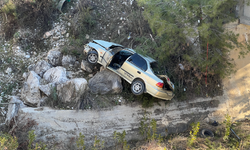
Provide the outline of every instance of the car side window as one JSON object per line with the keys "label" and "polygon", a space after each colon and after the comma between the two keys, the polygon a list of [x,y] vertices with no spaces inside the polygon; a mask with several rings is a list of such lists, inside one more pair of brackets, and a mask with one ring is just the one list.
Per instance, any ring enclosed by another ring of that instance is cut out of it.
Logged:
{"label": "car side window", "polygon": [[136,53],[134,54],[129,58],[129,62],[133,63],[135,65],[145,71],[147,70],[147,64],[146,60]]}

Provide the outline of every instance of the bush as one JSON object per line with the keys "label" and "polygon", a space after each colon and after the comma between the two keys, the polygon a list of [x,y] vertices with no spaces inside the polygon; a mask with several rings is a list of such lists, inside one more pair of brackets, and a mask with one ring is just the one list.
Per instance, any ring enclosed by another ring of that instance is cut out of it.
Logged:
{"label": "bush", "polygon": [[192,131],[190,131],[190,136],[188,140],[188,146],[192,146],[195,141],[196,143],[197,135],[197,134],[199,131],[200,122],[195,123],[191,124],[192,127]]}
{"label": "bush", "polygon": [[0,137],[0,149],[3,150],[7,150],[5,149],[9,150],[13,150],[17,149],[18,145],[17,138],[15,136],[13,137],[9,134],[2,134],[1,132]]}

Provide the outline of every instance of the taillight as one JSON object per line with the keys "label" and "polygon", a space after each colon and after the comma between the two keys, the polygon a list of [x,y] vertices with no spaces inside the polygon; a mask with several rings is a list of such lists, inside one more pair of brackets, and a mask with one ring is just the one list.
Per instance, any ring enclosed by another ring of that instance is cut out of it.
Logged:
{"label": "taillight", "polygon": [[160,82],[159,82],[155,85],[161,88],[163,88],[163,86],[164,84]]}

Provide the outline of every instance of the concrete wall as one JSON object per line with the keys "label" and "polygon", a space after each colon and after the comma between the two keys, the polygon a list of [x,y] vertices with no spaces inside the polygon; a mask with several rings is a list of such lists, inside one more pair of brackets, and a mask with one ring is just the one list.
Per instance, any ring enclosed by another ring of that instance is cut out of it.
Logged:
{"label": "concrete wall", "polygon": [[250,6],[245,5],[247,4],[240,3],[238,7],[239,9],[240,22],[241,24],[250,25]]}
{"label": "concrete wall", "polygon": [[[34,128],[38,139],[44,141],[52,141],[61,145],[68,143],[70,139],[75,138],[78,136],[81,131],[85,136],[85,142],[89,144],[94,141],[94,137],[97,136],[106,142],[105,146],[110,146],[114,144],[114,141],[112,136],[114,131],[121,132],[124,130],[127,132],[127,140],[137,140],[142,138],[139,133],[140,119],[142,118],[145,111],[141,106],[122,105],[120,106],[116,106],[111,109],[96,111],[98,110],[55,110],[48,108],[36,108],[26,107],[19,110],[19,118],[23,118],[20,121],[26,120],[28,118],[33,119],[38,123]],[[160,106],[156,104],[155,106],[146,110],[149,114],[149,118],[153,118],[157,121],[158,133],[165,135],[168,133],[182,132],[188,129],[188,124],[200,120],[209,120],[208,116],[212,119],[223,119],[218,115],[212,113],[220,110],[219,109],[220,102],[224,99],[223,98],[208,98],[204,99],[202,98],[187,102],[179,102],[173,101],[165,105],[165,103],[161,101]],[[165,132],[167,128],[168,132]]]}

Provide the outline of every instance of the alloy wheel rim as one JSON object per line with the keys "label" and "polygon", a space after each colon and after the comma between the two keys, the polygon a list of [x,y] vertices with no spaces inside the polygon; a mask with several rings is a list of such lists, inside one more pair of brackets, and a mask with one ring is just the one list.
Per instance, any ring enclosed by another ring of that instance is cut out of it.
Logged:
{"label": "alloy wheel rim", "polygon": [[142,89],[142,85],[139,83],[135,83],[133,86],[133,91],[137,93],[140,93]]}
{"label": "alloy wheel rim", "polygon": [[97,58],[98,57],[94,54],[90,54],[88,57],[89,61],[93,63],[96,62]]}

